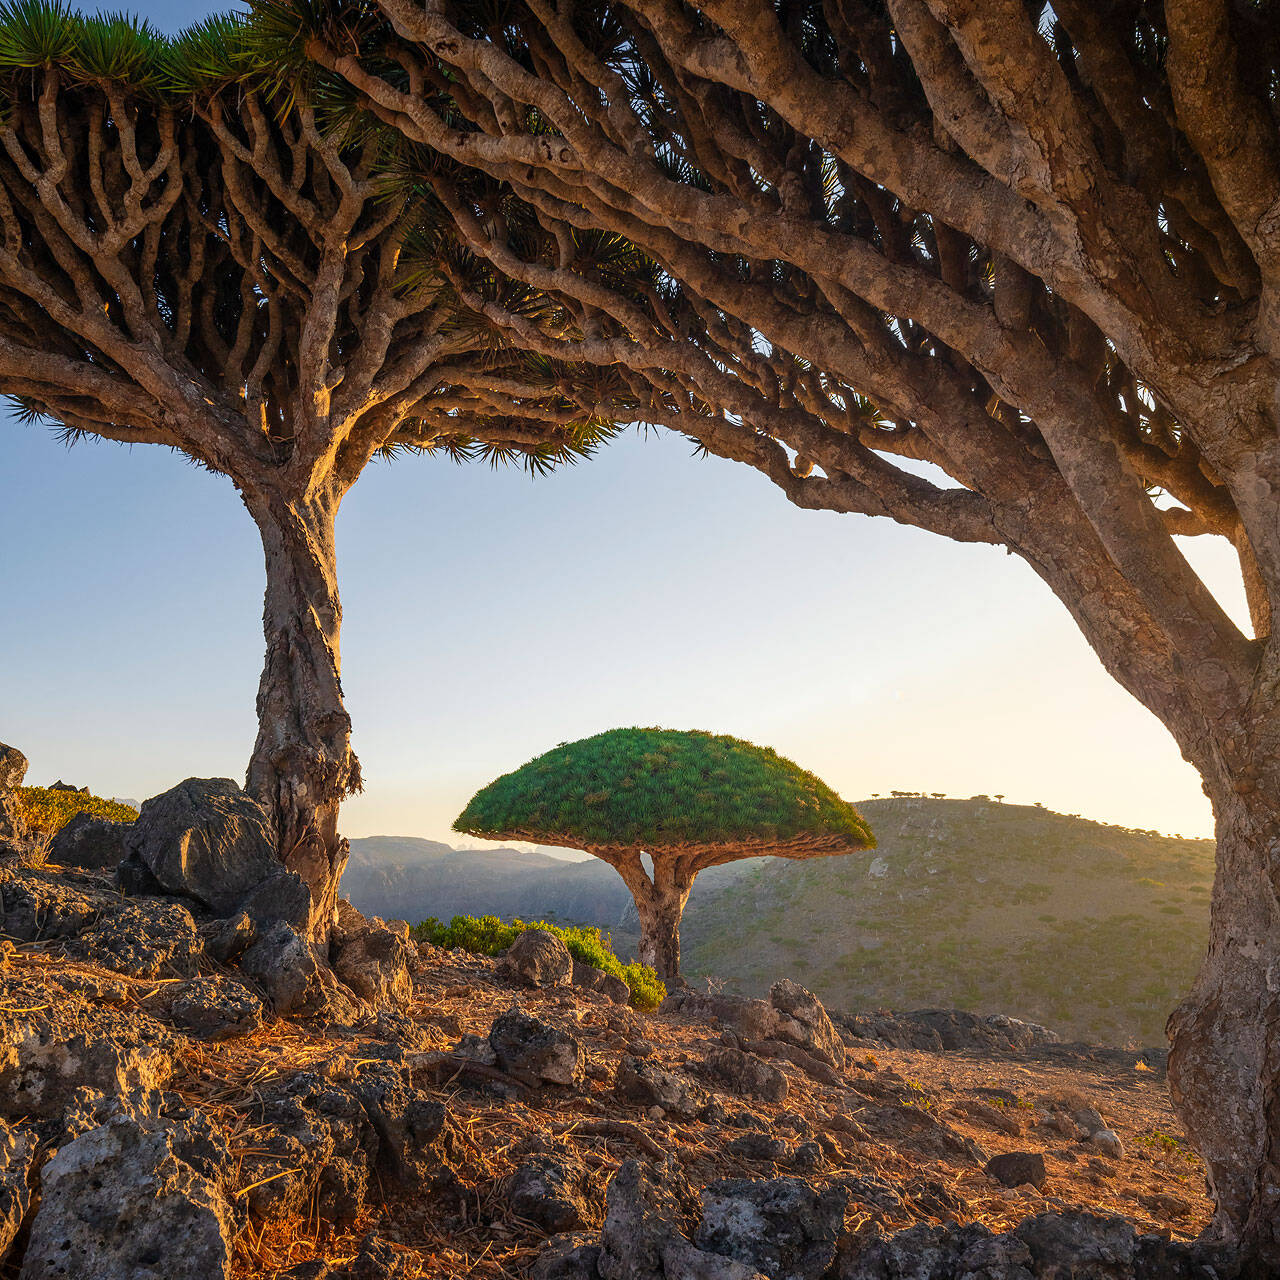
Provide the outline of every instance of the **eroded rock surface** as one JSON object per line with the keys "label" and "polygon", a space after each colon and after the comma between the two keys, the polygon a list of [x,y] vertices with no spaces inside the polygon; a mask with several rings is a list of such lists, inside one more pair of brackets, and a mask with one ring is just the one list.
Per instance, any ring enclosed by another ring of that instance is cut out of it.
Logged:
{"label": "eroded rock surface", "polygon": [[93,870],[113,870],[126,855],[125,840],[131,823],[111,821],[82,812],[74,816],[53,838],[48,849],[48,860],[58,865]]}
{"label": "eroded rock surface", "polygon": [[585,1060],[581,1045],[576,1038],[514,1007],[493,1022],[489,1036],[489,1042],[499,1068],[529,1085],[548,1083],[571,1087],[582,1084],[585,1072]]}

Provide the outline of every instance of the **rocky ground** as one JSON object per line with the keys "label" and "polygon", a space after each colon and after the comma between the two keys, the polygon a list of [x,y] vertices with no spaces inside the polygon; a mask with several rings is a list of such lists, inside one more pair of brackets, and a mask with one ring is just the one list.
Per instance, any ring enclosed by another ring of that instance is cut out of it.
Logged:
{"label": "rocky ground", "polygon": [[[1196,1235],[1208,1217],[1199,1165],[1178,1135],[1158,1057],[1058,1047],[1024,1025],[949,1016],[851,1019],[837,1034],[803,990],[781,982],[771,1003],[678,993],[663,1011],[645,1016],[579,985],[546,936],[526,935],[547,952],[497,962],[423,947],[410,960],[412,991],[394,1011],[351,1008],[342,1018],[274,1016],[261,983],[210,955],[185,905],[158,897],[125,897],[105,873],[26,867],[0,862],[5,961],[0,976],[0,1241],[10,1249],[5,1276],[380,1276],[829,1277],[1038,1275],[1035,1249],[1121,1257]],[[891,1270],[886,1249],[972,1251],[976,1242],[992,1255],[986,1270]],[[131,940],[163,935],[161,960]],[[889,1047],[948,1041],[966,1048]],[[944,1224],[975,1224],[969,1237]],[[902,1237],[926,1226],[930,1240]],[[1078,1210],[1112,1221],[1074,1219]]]}
{"label": "rocky ground", "polygon": [[275,862],[264,814],[226,780],[191,780],[146,804],[135,824],[76,819],[45,848],[14,830],[0,831],[0,1280],[228,1280],[232,1277],[355,1280],[464,1276],[492,1280],[1043,1280],[1227,1279],[1231,1266],[1187,1244],[1208,1222],[1200,1167],[1179,1133],[1166,1096],[1163,1055],[1065,1045],[1030,1023],[943,1011],[830,1016],[806,989],[781,979],[765,1000],[678,990],[652,1015],[628,1008],[626,986],[576,962],[552,934],[529,931],[498,961],[411,944],[406,924],[366,918],[345,902],[323,954],[302,941],[310,898],[300,880]]}

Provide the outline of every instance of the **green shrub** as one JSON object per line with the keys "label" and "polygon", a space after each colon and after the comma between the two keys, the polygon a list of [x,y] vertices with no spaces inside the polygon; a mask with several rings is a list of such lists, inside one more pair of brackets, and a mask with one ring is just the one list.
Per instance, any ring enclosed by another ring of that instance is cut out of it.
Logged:
{"label": "green shrub", "polygon": [[51,837],[80,812],[89,812],[92,816],[120,822],[133,822],[139,813],[131,807],[81,792],[37,787],[22,787],[17,790],[24,819],[33,833],[43,837]]}
{"label": "green shrub", "polygon": [[631,990],[631,1006],[643,1010],[655,1009],[666,995],[666,987],[651,968],[637,963],[623,964],[613,951],[611,937],[592,926],[557,926],[545,921],[526,922],[516,918],[507,924],[493,915],[477,917],[458,915],[447,926],[433,916],[412,928],[413,939],[448,949],[459,948],[475,954],[493,956],[505,951],[520,933],[532,929],[546,930],[562,940],[573,957],[622,980]]}

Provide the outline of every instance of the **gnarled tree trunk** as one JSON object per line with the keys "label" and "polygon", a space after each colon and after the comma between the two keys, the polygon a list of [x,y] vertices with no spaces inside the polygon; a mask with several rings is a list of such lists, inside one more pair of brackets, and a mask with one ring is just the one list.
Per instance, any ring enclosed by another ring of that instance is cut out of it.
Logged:
{"label": "gnarled tree trunk", "polygon": [[635,901],[641,929],[639,954],[641,963],[650,966],[667,985],[686,985],[680,973],[680,922],[696,873],[676,859],[653,858],[654,871],[652,879],[645,871],[639,855],[635,853],[616,858],[596,853],[612,863],[622,876]]}
{"label": "gnarled tree trunk", "polygon": [[1217,872],[1212,900],[1209,950],[1191,992],[1170,1018],[1170,1088],[1175,1106],[1196,1148],[1205,1160],[1216,1209],[1213,1232],[1251,1261],[1258,1275],[1280,1275],[1280,798],[1245,778],[1233,785],[1210,784],[1216,814]]}
{"label": "gnarled tree trunk", "polygon": [[314,943],[326,943],[334,916],[338,883],[348,857],[348,844],[336,830],[341,800],[360,788],[360,768],[350,745],[350,719],[344,707],[340,678],[339,636],[341,613],[337,586],[334,529],[337,500],[327,495],[308,501],[292,501],[274,493],[246,501],[263,537],[267,580],[264,608],[266,655],[257,701],[259,728],[245,787],[266,807],[276,823],[281,861],[305,880],[312,894],[310,934]]}

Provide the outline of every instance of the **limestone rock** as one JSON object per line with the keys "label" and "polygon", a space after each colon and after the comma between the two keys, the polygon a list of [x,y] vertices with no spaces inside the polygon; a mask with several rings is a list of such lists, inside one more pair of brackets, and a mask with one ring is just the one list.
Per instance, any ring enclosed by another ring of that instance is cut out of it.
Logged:
{"label": "limestone rock", "polygon": [[530,1280],[599,1280],[598,1264],[601,1251],[600,1245],[586,1235],[575,1233],[557,1236],[551,1239],[535,1261],[530,1272]]}
{"label": "limestone rock", "polygon": [[606,1193],[606,1209],[598,1267],[602,1280],[662,1280],[664,1273],[663,1254],[672,1241],[684,1238],[686,1243],[693,1220],[693,1201],[680,1167],[672,1162],[658,1172],[637,1159],[627,1159],[609,1182]]}
{"label": "limestone rock", "polygon": [[93,870],[113,870],[126,856],[125,839],[132,823],[105,820],[83,811],[76,815],[54,835],[48,850],[48,860],[58,865]]}
{"label": "limestone rock", "polygon": [[192,1034],[208,1040],[219,1040],[250,1033],[262,1025],[263,1007],[260,999],[240,983],[220,978],[198,978],[186,984],[174,995],[170,1008],[170,1016],[175,1025]]}
{"label": "limestone rock", "polygon": [[645,1109],[656,1106],[675,1118],[686,1120],[696,1118],[704,1109],[708,1101],[705,1093],[690,1081],[647,1060],[631,1056],[624,1056],[619,1063],[615,1083],[615,1092],[623,1099]]}
{"label": "limestone rock", "polygon": [[500,960],[499,968],[527,985],[538,988],[566,986],[572,981],[574,961],[564,942],[549,931],[531,928],[519,934]]}
{"label": "limestone rock", "polygon": [[1039,1152],[1012,1152],[995,1155],[986,1163],[985,1171],[1004,1186],[1012,1188],[1030,1184],[1038,1190],[1043,1188],[1047,1175],[1044,1158]]}
{"label": "limestone rock", "polygon": [[834,1068],[843,1068],[846,1060],[845,1048],[825,1008],[814,994],[789,979],[783,979],[774,983],[770,992],[770,1003],[779,1015],[780,1029],[784,1034],[775,1033],[774,1037],[797,1045]]}
{"label": "limestone rock", "polygon": [[16,792],[25,777],[28,765],[25,755],[13,747],[0,743],[0,839],[20,839],[25,833],[25,826]]}
{"label": "limestone rock", "polygon": [[0,866],[0,932],[20,941],[43,941],[73,938],[88,929],[101,916],[117,909],[120,905],[118,896],[109,892],[103,884],[88,876],[67,875],[42,867],[10,865]]}
{"label": "limestone rock", "polygon": [[702,1249],[736,1259],[776,1280],[820,1280],[835,1258],[837,1240],[842,1230],[847,1193],[838,1187],[819,1192],[799,1178],[781,1178],[770,1180],[730,1180],[713,1183],[702,1191],[703,1216],[694,1242]]}
{"label": "limestone rock", "polygon": [[514,1172],[508,1185],[507,1198],[512,1210],[517,1217],[533,1223],[548,1234],[569,1232],[582,1225],[588,1214],[582,1192],[587,1178],[585,1168],[577,1160],[535,1155],[525,1160]]}
{"label": "limestone rock", "polygon": [[102,1016],[102,1024],[68,1036],[65,1028],[45,1018],[0,1021],[0,1112],[8,1116],[59,1117],[77,1090],[85,1087],[109,1096],[123,1096],[138,1091],[148,1092],[163,1089],[174,1074],[173,1054],[154,1035],[148,1038],[140,1020],[131,1021],[116,1013]]}
{"label": "limestone rock", "polygon": [[788,1082],[782,1072],[754,1054],[726,1046],[710,1050],[704,1059],[703,1068],[709,1077],[722,1088],[738,1096],[752,1096],[775,1102],[782,1102],[788,1094]]}
{"label": "limestone rock", "polygon": [[149,899],[127,905],[102,918],[76,941],[76,950],[87,959],[106,968],[135,977],[154,977],[171,972],[182,975],[193,973],[203,948],[192,914],[179,903]]}
{"label": "limestone rock", "polygon": [[262,987],[274,1011],[281,1015],[318,1013],[326,1007],[327,997],[324,979],[307,943],[292,927],[282,921],[275,921],[266,926],[242,955],[239,964],[242,971]]}
{"label": "limestone rock", "polygon": [[31,1201],[30,1174],[36,1157],[36,1141],[34,1135],[16,1131],[0,1120],[0,1263],[3,1263],[30,1207]]}
{"label": "limestone rock", "polygon": [[570,1087],[582,1084],[585,1071],[585,1057],[580,1043],[576,1038],[516,1008],[512,1009],[495,1020],[490,1029],[489,1042],[494,1052],[497,1065],[509,1074],[527,1084],[552,1083]]}
{"label": "limestone rock", "polygon": [[574,987],[598,992],[615,1003],[627,1005],[630,1000],[630,989],[623,980],[600,969],[574,959],[572,965],[571,982]]}
{"label": "limestone rock", "polygon": [[338,978],[360,997],[376,1007],[403,1005],[412,994],[412,979],[409,966],[414,957],[413,949],[400,935],[376,921],[366,921],[366,929],[354,935],[344,934],[340,942],[335,938],[333,968]]}
{"label": "limestone rock", "polygon": [[265,811],[230,779],[187,779],[172,789],[145,802],[126,838],[125,869],[144,868],[168,893],[192,897],[219,916],[232,914],[251,890],[280,870],[271,823]]}
{"label": "limestone rock", "polygon": [[20,1280],[65,1280],[69,1277],[92,1277],[96,1280],[216,1280],[230,1277],[233,1231],[231,1210],[216,1187],[175,1154],[169,1133],[161,1127],[147,1128],[131,1117],[121,1115],[61,1148],[41,1171],[42,1199],[34,1217]]}

